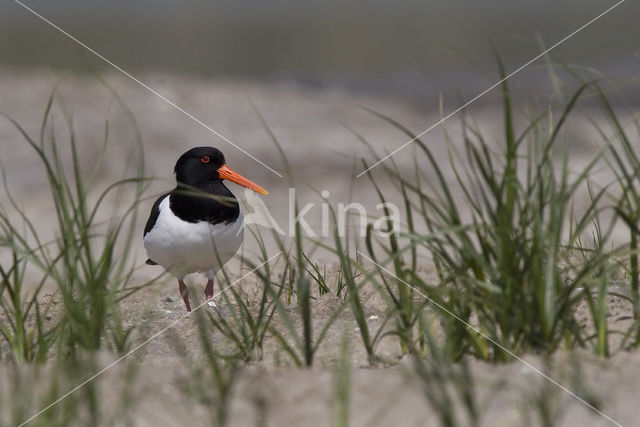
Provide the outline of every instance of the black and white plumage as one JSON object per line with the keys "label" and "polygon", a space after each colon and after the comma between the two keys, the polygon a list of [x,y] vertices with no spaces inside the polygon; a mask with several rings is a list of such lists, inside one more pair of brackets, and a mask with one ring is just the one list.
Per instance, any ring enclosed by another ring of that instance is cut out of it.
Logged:
{"label": "black and white plumage", "polygon": [[148,257],[147,264],[158,264],[178,279],[180,291],[188,311],[190,307],[187,288],[183,281],[187,274],[198,272],[206,275],[208,280],[205,292],[207,300],[213,296],[213,282],[216,274],[220,267],[233,257],[241,245],[243,237],[243,217],[238,201],[222,181],[226,179],[262,194],[268,194],[264,189],[233,171],[226,166],[224,155],[214,147],[197,147],[186,152],[177,161],[174,171],[176,175],[177,185],[174,189],[158,198],[154,204],[144,230],[144,244]]}

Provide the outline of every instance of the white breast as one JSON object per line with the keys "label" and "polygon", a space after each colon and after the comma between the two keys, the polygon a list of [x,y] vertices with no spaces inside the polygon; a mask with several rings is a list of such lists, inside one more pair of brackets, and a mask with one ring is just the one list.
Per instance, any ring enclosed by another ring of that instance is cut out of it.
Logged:
{"label": "white breast", "polygon": [[195,272],[202,272],[212,279],[220,267],[235,255],[243,240],[243,218],[242,210],[234,223],[221,223],[213,225],[205,221],[194,223],[184,221],[174,215],[169,206],[169,197],[166,197],[159,206],[159,215],[155,224],[144,238],[144,244],[148,257],[160,265],[177,278],[182,278],[187,274]]}

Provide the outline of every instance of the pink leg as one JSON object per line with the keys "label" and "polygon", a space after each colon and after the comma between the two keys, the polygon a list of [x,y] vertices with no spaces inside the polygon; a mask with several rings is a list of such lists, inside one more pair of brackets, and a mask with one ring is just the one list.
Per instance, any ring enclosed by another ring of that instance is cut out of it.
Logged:
{"label": "pink leg", "polygon": [[214,293],[213,291],[213,287],[214,283],[213,279],[209,279],[205,288],[205,293],[206,299],[210,299],[212,298]]}
{"label": "pink leg", "polygon": [[179,287],[180,293],[184,301],[186,308],[186,309],[189,313],[191,311],[190,304],[188,296],[189,291],[183,280],[180,279],[178,282],[179,282]]}

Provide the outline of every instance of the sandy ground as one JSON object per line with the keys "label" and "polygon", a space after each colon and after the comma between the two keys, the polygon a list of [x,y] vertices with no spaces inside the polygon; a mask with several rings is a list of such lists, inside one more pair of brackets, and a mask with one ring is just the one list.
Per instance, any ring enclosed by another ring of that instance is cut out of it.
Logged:
{"label": "sandy ground", "polygon": [[[415,373],[411,360],[401,356],[399,344],[395,338],[383,338],[376,347],[380,362],[369,364],[357,330],[357,325],[347,308],[334,322],[315,357],[313,369],[297,368],[271,334],[267,334],[263,349],[230,376],[233,385],[229,393],[228,426],[332,425],[341,407],[336,399],[339,379],[348,378],[348,420],[352,426],[413,426],[438,425],[441,405],[425,380]],[[621,352],[606,361],[584,351],[568,352],[560,351],[550,360],[532,356],[500,366],[474,361],[469,362],[480,426],[545,425],[539,408],[544,404],[554,425],[563,426],[583,425],[588,426],[614,425],[605,416],[624,426],[637,425],[635,400],[640,376],[640,359],[637,353]],[[110,408],[120,408],[123,391],[132,380],[133,387],[126,396],[131,407],[128,417],[137,426],[216,425],[214,421],[222,404],[213,379],[202,368],[203,357],[196,318],[188,317],[172,281],[166,280],[127,299],[121,307],[126,323],[141,324],[144,337],[162,333],[96,379],[105,417],[115,416]],[[312,306],[315,332],[326,323],[341,301],[332,294],[316,298]],[[363,289],[363,299],[370,329],[380,328],[385,306],[374,291]],[[630,307],[622,300],[612,297],[609,302],[610,327],[628,326]],[[450,385],[446,387],[451,397],[458,425],[469,425],[468,413],[462,403],[460,392]],[[259,282],[250,276],[238,284],[248,301],[254,301]],[[219,352],[233,349],[231,343],[218,331],[211,329],[208,336]],[[218,297],[219,309],[203,305],[199,314],[208,311],[215,316],[229,316],[229,307]],[[203,290],[201,281],[194,275],[189,282],[193,302]],[[117,360],[117,356],[104,352],[97,360],[95,371]],[[33,397],[46,388],[52,378],[46,374],[40,376]],[[583,307],[577,313],[585,328],[592,329],[587,320],[587,310]],[[35,397],[26,413],[34,413],[39,407]],[[577,399],[588,402],[603,413],[598,414]],[[301,330],[301,321],[294,315],[296,329]],[[0,367],[10,379],[9,365]],[[69,388],[80,381],[67,379]],[[346,359],[349,367],[346,371],[340,369]],[[342,346],[346,337],[350,343],[347,350]],[[554,383],[533,370],[544,372]],[[283,327],[276,315],[275,325]],[[294,313],[293,305],[286,308]],[[330,269],[330,278],[336,270]]]}
{"label": "sandy ground", "polygon": [[[349,358],[349,383],[350,426],[410,426],[437,425],[438,411],[430,399],[425,382],[413,370],[411,361],[401,355],[399,342],[392,336],[381,340],[376,348],[380,361],[372,366],[368,363],[365,350],[361,343],[356,322],[346,309],[331,328],[314,359],[314,368],[310,370],[295,368],[272,337],[268,337],[259,360],[251,362],[239,372],[230,413],[230,425],[330,425],[337,411],[336,388],[340,362],[345,357]],[[637,394],[640,375],[640,359],[637,353],[622,352],[609,360],[602,360],[582,351],[572,353],[560,352],[547,362],[539,357],[526,356],[525,361],[496,366],[480,362],[471,362],[471,374],[475,383],[475,395],[480,414],[481,425],[542,425],[537,404],[546,402],[555,425],[608,425],[612,424],[569,394],[570,390],[622,425],[637,425],[633,395]],[[193,381],[193,372],[183,367],[184,358],[176,354],[175,339],[185,342],[183,349],[195,360],[200,358],[197,347],[188,348],[197,342],[197,322],[189,318],[176,325],[172,332],[151,342],[143,351],[144,363],[139,375],[155,377],[148,390],[161,389],[170,402],[175,396],[177,384]],[[154,333],[184,315],[182,303],[175,295],[175,289],[165,289],[160,292],[148,290],[134,297],[130,313],[143,312],[142,305],[155,314],[147,332]],[[384,303],[373,289],[363,289],[363,300],[370,330],[377,331],[384,316]],[[610,328],[622,330],[629,326],[631,309],[628,303],[618,297],[610,297],[608,314]],[[325,295],[314,301],[312,308],[315,331],[326,323],[340,303],[340,299],[332,295]],[[179,409],[166,425],[181,424],[181,420],[201,414],[202,424],[207,424],[206,417],[211,415],[181,394]],[[468,421],[460,403],[460,395],[452,393],[459,425],[467,425]],[[248,296],[256,292],[257,281],[248,278],[239,284]],[[580,307],[577,316],[585,328],[593,330],[587,319],[587,307]],[[141,408],[158,406],[158,401],[142,392]],[[205,305],[202,309],[225,315],[225,307],[223,302],[218,310]],[[211,340],[220,345],[226,340],[216,331]],[[192,294],[202,291],[202,286],[193,281]],[[558,383],[552,384],[533,369],[541,371]],[[350,344],[345,355],[342,345],[346,336]],[[301,330],[301,321],[296,316],[296,329]],[[614,337],[611,341],[612,349],[618,343]],[[152,420],[151,425],[168,421]],[[329,278],[337,272],[329,268]],[[159,372],[152,369],[162,366]]]}
{"label": "sandy ground", "polygon": [[[357,106],[364,105],[400,119],[411,129],[422,130],[439,120],[436,98],[431,111],[424,111],[393,97],[285,82],[206,81],[167,75],[144,75],[143,81],[283,175],[285,169],[251,105],[251,98],[280,141],[294,171],[297,194],[303,203],[320,201],[314,190],[328,190],[332,204],[354,200],[374,210],[377,200],[366,178],[353,178],[362,169],[357,158],[371,158],[367,150],[344,125],[361,132],[381,154],[405,143],[407,138]],[[353,426],[390,426],[435,425],[437,413],[423,393],[424,385],[407,367],[411,362],[399,357],[399,345],[390,338],[381,340],[377,352],[388,361],[372,368],[367,362],[354,321],[346,312],[336,321],[317,356],[313,370],[295,369],[272,336],[266,341],[261,358],[242,368],[234,379],[230,417],[230,425],[330,425],[336,414],[335,387],[343,337],[350,336],[350,421]],[[179,320],[178,324],[137,352],[135,408],[132,416],[136,426],[210,425],[214,405],[198,401],[184,391],[193,374],[188,361],[200,359],[196,323],[192,318],[180,320],[185,312],[174,282],[168,278],[124,301],[121,309],[127,323],[142,323],[148,336]],[[61,81],[58,91],[73,116],[86,169],[91,172],[100,146],[105,118],[110,117],[110,140],[105,163],[98,176],[100,186],[120,178],[133,132],[124,114],[110,106],[110,90],[92,77],[50,74],[43,71],[18,73],[0,70],[0,110],[22,124],[28,132],[37,135],[46,101],[54,85]],[[229,165],[270,190],[270,196],[263,201],[285,230],[288,212],[289,176],[279,177],[140,86],[122,76],[108,74],[104,78],[125,101],[138,122],[144,142],[146,174],[159,178],[151,184],[142,210],[149,209],[156,194],[172,186],[172,167],[178,155],[194,145],[214,145],[224,151]],[[531,405],[531,396],[552,396],[559,425],[609,425],[607,420],[517,361],[501,367],[472,362],[471,370],[476,381],[483,425],[542,425]],[[622,353],[606,361],[583,354],[559,354],[549,368],[549,375],[572,390],[579,386],[590,392],[602,411],[622,425],[640,425],[635,414],[640,381],[640,358],[637,353]],[[55,236],[47,187],[43,186],[44,172],[28,145],[7,121],[0,121],[0,149],[9,187],[47,239]],[[572,147],[572,164],[578,171],[593,152],[593,136],[577,124],[574,131],[578,144]],[[489,136],[499,136],[498,110],[488,101],[472,112]],[[313,304],[313,319],[320,326],[340,302],[334,296],[323,296]],[[382,318],[384,306],[371,289],[365,307],[372,328]],[[617,299],[610,300],[610,322],[622,325],[629,321],[630,308]],[[436,154],[445,159],[447,150],[441,131],[435,130],[427,136]],[[105,374],[104,388],[116,390],[122,381],[122,367]],[[412,166],[412,147],[393,158],[401,169]],[[307,218],[314,229],[321,229],[322,211],[317,204]],[[248,295],[256,292],[256,278],[249,277],[239,284]],[[139,282],[154,276],[158,269],[142,267],[136,277]],[[141,266],[145,259],[141,238],[133,257]],[[203,290],[196,277],[191,282],[193,296]],[[530,357],[528,362],[546,371],[540,358]],[[62,115],[57,111],[56,126],[64,136]],[[216,332],[211,339],[224,349],[224,339]],[[185,355],[176,350],[176,338],[184,345]],[[257,248],[248,242],[243,250],[249,254]],[[318,251],[314,259],[321,261],[328,256]],[[104,355],[103,366],[115,358],[111,355]],[[232,264],[231,277],[242,275]],[[572,372],[581,366],[578,383]]]}

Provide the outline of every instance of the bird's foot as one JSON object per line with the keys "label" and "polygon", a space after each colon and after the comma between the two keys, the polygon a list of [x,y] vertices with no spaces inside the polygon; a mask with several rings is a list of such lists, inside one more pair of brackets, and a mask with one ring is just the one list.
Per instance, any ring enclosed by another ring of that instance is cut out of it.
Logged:
{"label": "bird's foot", "polygon": [[212,279],[209,279],[205,288],[205,296],[207,300],[212,298],[214,293],[213,291],[213,287],[214,283]]}
{"label": "bird's foot", "polygon": [[179,279],[179,290],[185,304],[186,310],[191,313],[191,309],[189,300],[188,296],[189,292],[187,287],[183,281]]}

